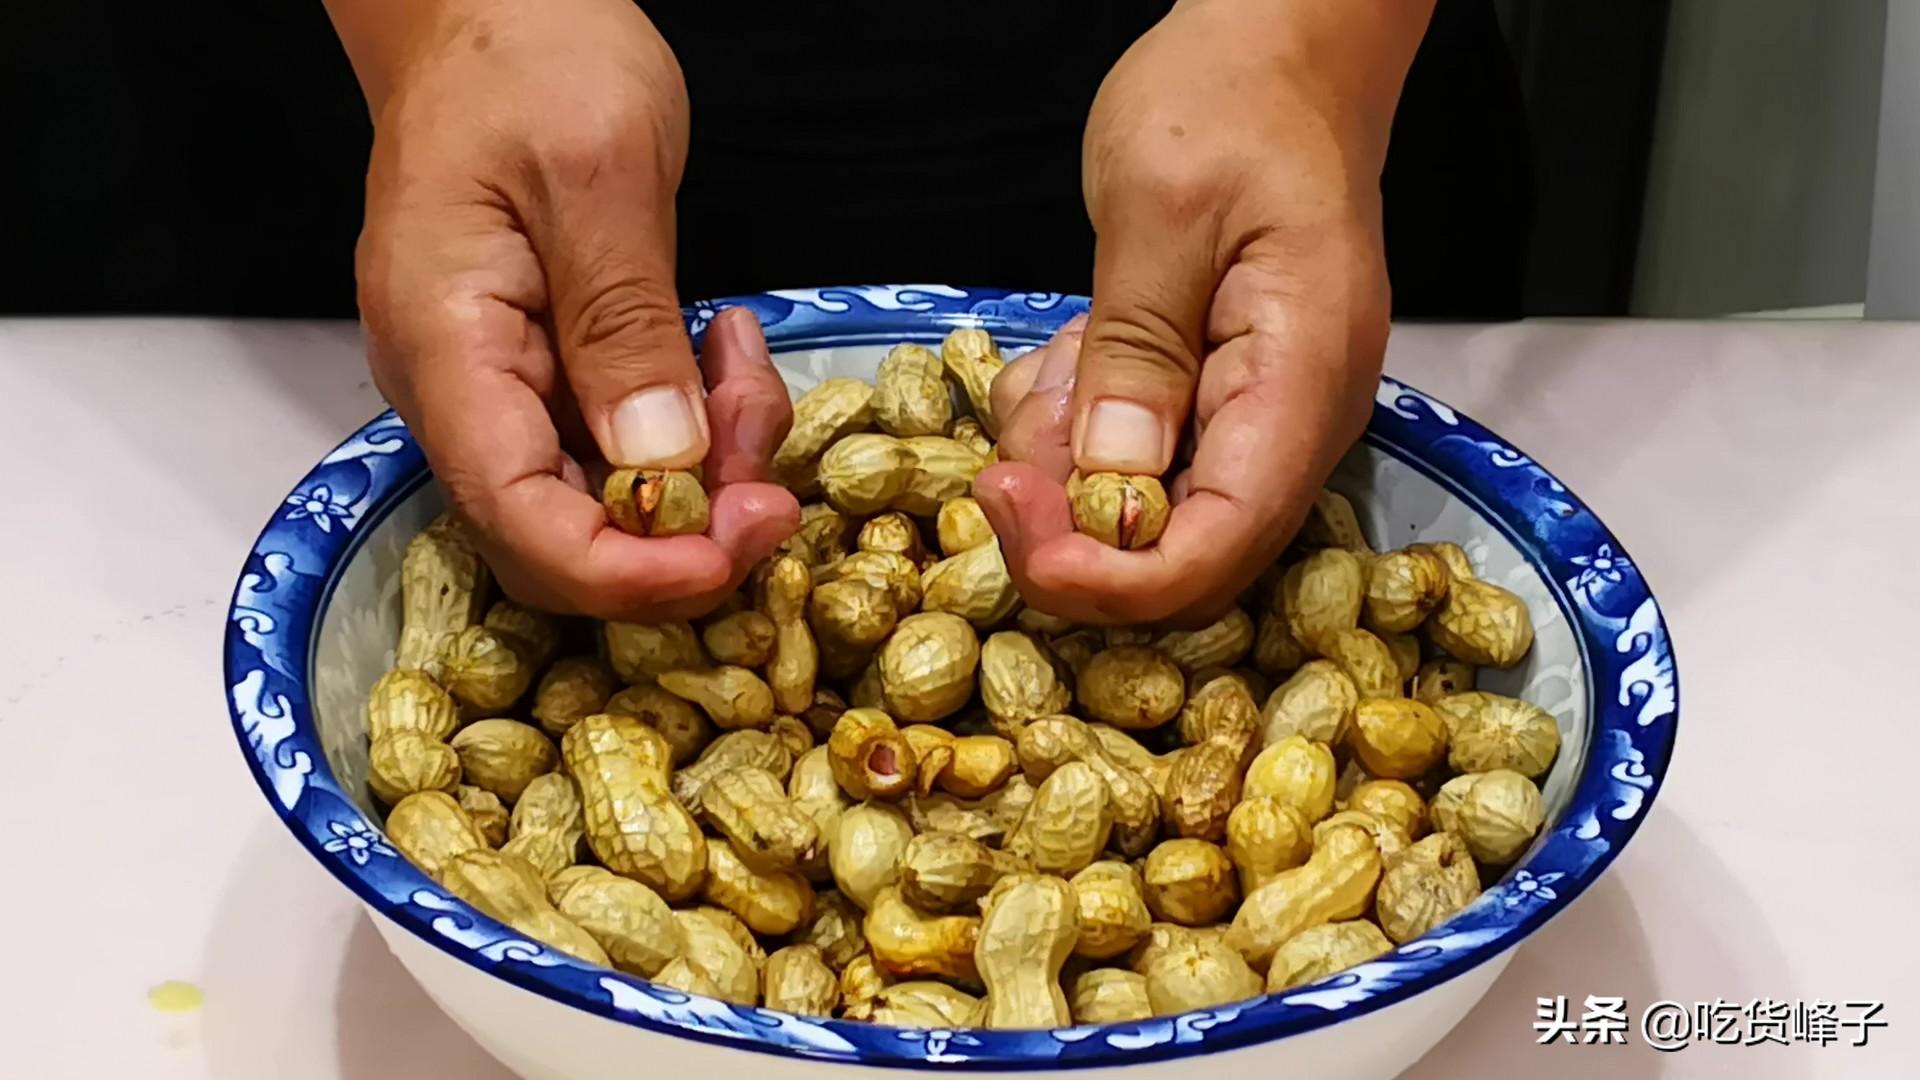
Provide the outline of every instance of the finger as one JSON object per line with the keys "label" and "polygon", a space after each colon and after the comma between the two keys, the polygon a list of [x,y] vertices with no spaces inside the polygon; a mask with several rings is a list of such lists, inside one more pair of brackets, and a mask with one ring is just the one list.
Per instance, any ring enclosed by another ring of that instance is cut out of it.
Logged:
{"label": "finger", "polygon": [[708,484],[718,485],[771,480],[771,457],[785,437],[793,419],[790,395],[772,361],[760,324],[751,310],[739,306],[720,313],[709,328],[700,360],[709,390],[707,406],[712,438],[705,467]]}
{"label": "finger", "polygon": [[[1002,555],[1019,593],[1028,604],[1062,617],[1073,617],[1071,610],[1057,610],[1049,604],[1061,602],[1061,598],[1040,596],[1032,587],[1025,570],[1035,546],[1072,532],[1073,526],[1065,489],[1060,482],[1032,465],[1019,462],[1002,462],[982,471],[975,481],[974,494],[1001,545]],[[1073,598],[1064,599],[1071,608]]]}
{"label": "finger", "polygon": [[999,443],[1002,459],[1032,464],[1056,481],[1064,482],[1074,468],[1069,442],[1073,392],[1083,341],[1081,333],[1063,333],[1050,343],[1029,391],[1005,416]]}
{"label": "finger", "polygon": [[731,592],[739,587],[755,564],[771,556],[799,528],[800,510],[796,497],[785,487],[770,483],[742,482],[722,487],[714,493],[710,508],[710,534],[713,542],[729,555],[733,567],[722,593]]}
{"label": "finger", "polygon": [[591,173],[582,177],[558,168],[548,170],[536,185],[524,222],[547,275],[557,351],[588,428],[609,463],[627,467],[687,468],[706,459],[711,432],[703,387],[674,287],[674,228],[672,194],[677,177],[663,177],[649,138],[631,137],[596,150]]}
{"label": "finger", "polygon": [[1206,317],[1218,275],[1203,243],[1195,243],[1188,232],[1160,224],[1170,219],[1159,208],[1149,207],[1119,218],[1119,226],[1101,233],[1097,244],[1092,305],[1072,407],[1071,445],[1076,466],[1084,473],[1107,471],[1158,476],[1166,473],[1191,406],[1202,349]]}
{"label": "finger", "polygon": [[1004,367],[994,379],[990,392],[990,405],[996,417],[1009,417],[1021,401],[1034,389],[1042,366],[1053,346],[1066,336],[1083,334],[1088,315],[1084,312],[1074,316],[1059,328],[1048,342]]}

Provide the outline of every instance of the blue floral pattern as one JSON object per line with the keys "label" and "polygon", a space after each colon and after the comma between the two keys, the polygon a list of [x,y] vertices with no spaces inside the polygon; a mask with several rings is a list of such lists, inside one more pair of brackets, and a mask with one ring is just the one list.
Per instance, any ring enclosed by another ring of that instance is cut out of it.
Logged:
{"label": "blue floral pattern", "polygon": [[[1452,408],[1399,381],[1382,379],[1367,440],[1476,508],[1536,567],[1575,634],[1591,691],[1589,745],[1565,811],[1520,867],[1448,923],[1370,963],[1282,994],[1152,1021],[1040,1031],[912,1031],[797,1016],[685,994],[586,964],[530,941],[451,896],[395,852],[334,776],[315,726],[308,683],[310,647],[330,583],[368,531],[429,479],[420,451],[396,416],[384,413],[329,454],[274,513],[245,561],[233,599],[225,643],[225,682],[233,728],[263,794],[296,837],[365,903],[450,955],[535,993],[620,1022],[744,1049],[885,1067],[978,1070],[1099,1067],[1227,1050],[1311,1030],[1394,1004],[1506,952],[1587,889],[1637,830],[1668,766],[1678,721],[1678,680],[1665,623],[1635,564],[1589,508],[1532,460]],[[696,346],[718,311],[742,305],[756,312],[775,351],[908,340],[937,341],[956,326],[986,327],[1010,352],[1042,343],[1088,303],[1081,297],[931,284],[789,290],[701,302],[684,312]]]}

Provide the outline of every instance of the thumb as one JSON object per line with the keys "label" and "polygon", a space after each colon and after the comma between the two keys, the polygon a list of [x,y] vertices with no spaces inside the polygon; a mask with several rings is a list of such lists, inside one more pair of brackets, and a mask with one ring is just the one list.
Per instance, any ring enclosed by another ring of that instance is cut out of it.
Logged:
{"label": "thumb", "polygon": [[1205,322],[1217,277],[1208,258],[1183,237],[1150,226],[1135,224],[1100,236],[1097,248],[1092,303],[1074,388],[1071,446],[1075,464],[1084,473],[1107,471],[1158,476],[1166,473],[1192,406],[1203,347]]}
{"label": "thumb", "polygon": [[630,183],[608,180],[558,196],[529,230],[547,276],[556,348],[585,422],[607,461],[617,467],[689,468],[708,455],[710,433],[703,386],[674,288],[674,230],[671,185],[662,190],[653,176]]}

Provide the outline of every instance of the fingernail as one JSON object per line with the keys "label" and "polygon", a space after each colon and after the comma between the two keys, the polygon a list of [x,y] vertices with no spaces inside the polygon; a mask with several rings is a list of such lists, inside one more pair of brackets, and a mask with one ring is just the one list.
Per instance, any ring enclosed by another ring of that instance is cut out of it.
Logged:
{"label": "fingernail", "polygon": [[752,355],[757,358],[768,354],[768,349],[749,308],[728,308],[715,318],[728,340],[729,346],[743,353]]}
{"label": "fingernail", "polygon": [[614,408],[610,422],[611,434],[618,465],[628,467],[683,468],[698,462],[705,456],[707,437],[704,420],[704,409],[697,407],[682,389],[670,386],[655,386],[635,392]]}
{"label": "fingernail", "polygon": [[1152,410],[1133,402],[1105,398],[1092,404],[1078,433],[1075,459],[1083,471],[1103,471],[1158,475],[1168,464],[1168,435],[1165,423]]}

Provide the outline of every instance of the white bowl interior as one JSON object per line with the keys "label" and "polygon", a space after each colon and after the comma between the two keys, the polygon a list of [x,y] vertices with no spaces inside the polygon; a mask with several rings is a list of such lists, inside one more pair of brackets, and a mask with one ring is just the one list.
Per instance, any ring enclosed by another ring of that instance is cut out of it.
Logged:
{"label": "white bowl interior", "polygon": [[[1585,759],[1589,716],[1587,678],[1577,641],[1545,581],[1508,538],[1470,506],[1447,492],[1431,479],[1377,447],[1362,444],[1347,456],[1330,484],[1353,501],[1370,540],[1381,550],[1423,540],[1451,540],[1467,550],[1481,578],[1504,585],[1527,602],[1535,624],[1535,645],[1524,663],[1509,671],[1485,670],[1479,678],[1483,689],[1526,698],[1553,713],[1560,727],[1563,750],[1542,787],[1549,825],[1558,820],[1573,791]],[[328,762],[342,787],[373,820],[383,820],[367,786],[366,692],[391,665],[400,627],[399,575],[406,542],[445,509],[439,486],[427,482],[369,532],[339,578],[321,617],[309,672],[315,721]],[[874,377],[884,346],[849,346],[780,352],[774,358],[795,394],[830,376]]]}

